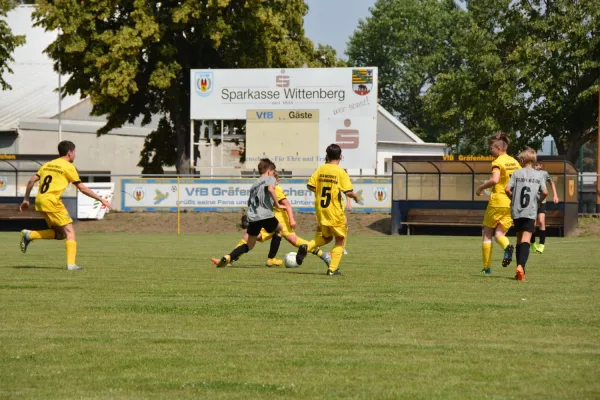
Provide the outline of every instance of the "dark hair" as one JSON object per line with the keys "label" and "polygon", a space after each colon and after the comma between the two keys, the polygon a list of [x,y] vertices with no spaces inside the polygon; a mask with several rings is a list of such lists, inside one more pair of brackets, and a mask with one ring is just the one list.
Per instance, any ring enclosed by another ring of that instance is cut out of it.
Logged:
{"label": "dark hair", "polygon": [[262,175],[268,171],[269,170],[274,170],[276,169],[275,165],[271,160],[267,158],[262,158],[264,159],[261,159],[258,165],[258,170],[260,175]]}
{"label": "dark hair", "polygon": [[339,160],[341,157],[341,147],[336,144],[332,144],[327,147],[326,151],[327,159],[328,161]]}
{"label": "dark hair", "polygon": [[502,149],[500,150],[506,151],[509,145],[510,141],[507,135],[503,132],[498,132],[495,134],[490,138],[488,142],[490,146],[494,145],[498,142],[502,142],[503,143],[497,145]]}
{"label": "dark hair", "polygon": [[58,145],[58,152],[60,157],[64,157],[65,156],[71,151],[75,150],[76,147],[74,143],[70,141],[61,141]]}

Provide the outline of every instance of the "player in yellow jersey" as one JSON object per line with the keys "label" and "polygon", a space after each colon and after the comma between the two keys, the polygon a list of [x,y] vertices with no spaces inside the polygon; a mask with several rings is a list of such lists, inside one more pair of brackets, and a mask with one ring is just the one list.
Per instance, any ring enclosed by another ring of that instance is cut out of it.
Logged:
{"label": "player in yellow jersey", "polygon": [[[275,206],[273,210],[274,215],[282,226],[282,231],[278,235],[279,237],[283,236],[288,242],[294,246],[299,248],[300,259],[303,259],[307,253],[308,244],[309,242],[297,236],[294,230],[296,227],[296,222],[294,216],[292,207],[280,185],[279,175],[275,171],[274,176],[276,180],[275,192],[278,203],[286,208],[282,209]],[[277,267],[283,265],[283,261],[274,257],[277,255],[270,252],[266,262],[266,266],[271,267]],[[329,266],[330,260],[330,254],[317,248],[311,252],[320,258]],[[274,233],[269,233],[263,228],[257,238],[258,241],[262,243],[273,238]],[[247,232],[244,237],[240,241],[236,247],[247,244],[248,238]],[[220,260],[213,258],[211,260],[216,266]]]}
{"label": "player in yellow jersey", "polygon": [[307,185],[308,189],[315,193],[315,209],[319,226],[319,229],[314,238],[308,245],[308,250],[325,245],[335,239],[335,244],[331,254],[331,261],[326,275],[341,275],[339,267],[347,234],[347,229],[345,212],[346,206],[343,194],[359,203],[359,197],[353,191],[351,182],[347,172],[338,165],[341,160],[341,148],[336,144],[330,144],[326,150],[326,163],[320,166],[311,176]]}
{"label": "player in yellow jersey", "polygon": [[496,158],[491,165],[492,173],[491,178],[482,184],[476,191],[477,196],[481,196],[486,189],[490,189],[490,196],[483,222],[483,241],[482,245],[483,265],[482,274],[491,275],[492,240],[493,236],[504,251],[502,266],[506,267],[511,263],[514,247],[505,235],[513,223],[511,216],[511,201],[505,191],[507,185],[513,172],[522,168],[517,160],[506,154],[509,143],[508,137],[500,131],[489,139],[490,152]]}
{"label": "player in yellow jersey", "polygon": [[38,192],[35,199],[35,209],[43,215],[50,229],[39,231],[21,230],[21,250],[24,254],[31,241],[42,239],[66,239],[67,270],[81,270],[82,268],[76,265],[76,248],[75,233],[71,218],[60,197],[64,191],[71,183],[84,194],[100,202],[109,209],[111,208],[107,200],[103,199],[82,183],[76,169],[72,164],[76,156],[76,148],[73,142],[67,141],[61,141],[58,146],[59,158],[55,159],[44,164],[34,176],[28,182],[24,199],[20,207],[21,211],[29,207],[30,194],[36,182],[40,182]]}

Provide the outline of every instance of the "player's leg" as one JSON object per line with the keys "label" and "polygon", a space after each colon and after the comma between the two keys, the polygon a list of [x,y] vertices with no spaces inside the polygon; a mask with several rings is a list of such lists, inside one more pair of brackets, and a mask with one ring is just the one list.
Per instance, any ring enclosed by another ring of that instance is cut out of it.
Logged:
{"label": "player's leg", "polygon": [[323,234],[322,229],[320,226],[318,226],[314,237],[311,241],[307,243],[307,251],[312,252],[318,248],[319,248],[329,243],[333,240],[332,236],[327,237]]}
{"label": "player's leg", "polygon": [[76,257],[77,247],[75,235],[75,231],[72,223],[69,223],[61,228],[62,232],[58,233],[66,239],[65,246],[66,251],[67,267],[68,270],[79,270],[83,269],[76,264]]}
{"label": "player's leg", "polygon": [[494,235],[494,228],[489,227],[484,225],[482,235],[482,259],[483,265],[482,274],[488,275],[492,274],[491,266],[492,250],[492,239]]}
{"label": "player's leg", "polygon": [[544,212],[538,214],[539,222],[540,222],[538,227],[539,243],[535,248],[535,251],[540,254],[544,252],[545,247],[546,233],[546,220],[545,222],[546,213]]}
{"label": "player's leg", "polygon": [[539,222],[540,209],[538,207],[538,211],[534,225],[533,234],[532,232],[531,241],[531,248],[534,252],[535,251],[536,245],[536,230],[540,223]]}
{"label": "player's leg", "polygon": [[271,240],[267,263],[267,266],[271,267],[274,266],[281,266],[283,263],[283,261],[275,258],[279,249],[282,237],[282,232],[283,228],[280,222],[274,217],[264,221],[264,228],[266,232],[271,234]]}
{"label": "player's leg", "polygon": [[[241,246],[247,244],[248,240],[248,235],[246,232],[241,240],[240,238],[240,240],[235,247],[236,248]],[[211,262],[216,265],[218,265],[220,261],[220,259],[216,258],[211,258]],[[262,233],[264,232],[266,233],[263,228],[257,238],[258,242],[262,242]],[[239,260],[237,259],[233,259],[225,266],[230,266],[234,262]]]}
{"label": "player's leg", "polygon": [[[279,230],[273,230],[273,227],[275,224],[273,220],[272,220],[266,225],[270,225],[262,229],[260,234],[258,240],[262,242],[269,240],[271,240],[270,247],[267,259],[265,265],[268,267],[278,267],[283,265],[283,260],[276,258],[277,253],[280,246],[281,241],[282,237],[282,233],[285,233],[287,226],[290,230],[289,225],[283,225],[279,219],[275,218],[278,222]],[[272,230],[270,233],[269,230]]]}
{"label": "player's leg", "polygon": [[519,261],[517,267],[515,276],[517,280],[524,280],[526,266],[530,252],[530,245],[531,235],[533,228],[533,220],[529,220],[524,222],[522,229],[520,243],[517,256]]}
{"label": "player's leg", "polygon": [[346,247],[347,243],[348,233],[349,230],[348,221],[347,215],[345,215],[345,229],[346,227],[345,233],[345,237],[343,247],[343,253],[344,255],[348,254]]}
{"label": "player's leg", "polygon": [[511,217],[510,208],[506,208],[504,209],[499,209],[498,222],[495,231],[496,242],[500,245],[504,252],[502,263],[502,267],[507,267],[512,262],[514,247],[506,236],[506,234],[510,228],[513,224],[513,221]]}
{"label": "player's leg", "polygon": [[518,279],[520,278],[518,277],[524,274],[524,270],[522,264],[523,263],[522,256],[522,250],[521,252],[522,245],[522,241],[523,233],[521,224],[521,220],[514,220],[516,230],[517,230],[516,234],[517,238],[517,242],[515,250],[516,252],[516,261],[517,265],[515,278]]}
{"label": "player's leg", "polygon": [[[285,238],[289,243],[298,248],[306,244],[306,248],[308,251],[308,246],[309,242],[302,238],[298,236],[295,232],[289,233],[284,232],[283,234]],[[329,266],[331,259],[330,253],[324,251],[317,247],[310,252],[315,255],[321,259],[325,262],[327,266]]]}
{"label": "player's leg", "polygon": [[339,265],[341,261],[343,255],[343,251],[345,239],[346,230],[345,226],[340,226],[338,227],[327,227],[328,232],[324,232],[323,231],[324,235],[329,234],[335,237],[335,244],[332,250],[331,255],[331,262],[327,271],[327,275],[341,275],[339,269]]}
{"label": "player's leg", "polygon": [[56,235],[55,231],[52,228],[52,222],[49,216],[43,212],[39,212],[44,218],[50,229],[35,231],[25,229],[21,231],[20,250],[21,248],[22,253],[26,253],[28,246],[32,241],[37,240],[50,240],[55,239]]}
{"label": "player's leg", "polygon": [[260,233],[263,226],[263,221],[254,221],[249,223],[247,230],[247,241],[244,237],[243,241],[247,243],[238,244],[231,253],[224,255],[217,264],[217,268],[221,268],[226,266],[230,264],[231,260],[236,260],[242,255],[248,252],[253,248],[257,241],[257,237]]}
{"label": "player's leg", "polygon": [[496,227],[498,226],[499,218],[499,214],[496,208],[488,206],[486,209],[483,222],[482,243],[482,255],[483,265],[482,274],[491,275],[492,271],[491,269],[492,249],[492,239],[494,238]]}

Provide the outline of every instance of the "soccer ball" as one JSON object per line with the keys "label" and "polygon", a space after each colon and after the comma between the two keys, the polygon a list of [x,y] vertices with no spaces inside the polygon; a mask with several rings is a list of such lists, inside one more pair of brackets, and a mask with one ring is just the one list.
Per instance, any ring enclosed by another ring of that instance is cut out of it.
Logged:
{"label": "soccer ball", "polygon": [[287,254],[284,259],[285,265],[288,268],[297,268],[298,266],[297,262],[296,261],[296,257],[297,253],[295,252],[291,252]]}

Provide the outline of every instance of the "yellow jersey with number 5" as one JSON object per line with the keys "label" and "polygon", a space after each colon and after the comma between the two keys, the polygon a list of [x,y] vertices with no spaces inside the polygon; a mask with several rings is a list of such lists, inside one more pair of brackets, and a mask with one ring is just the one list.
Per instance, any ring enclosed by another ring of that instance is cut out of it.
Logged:
{"label": "yellow jersey with number 5", "polygon": [[352,191],[352,185],[349,176],[345,170],[337,165],[328,163],[320,166],[312,175],[309,180],[307,187],[315,192],[315,207],[317,219],[320,225],[327,226],[345,226],[345,203],[342,194],[348,192]]}
{"label": "yellow jersey with number 5", "polygon": [[36,211],[47,212],[59,212],[65,208],[61,200],[61,195],[70,183],[77,183],[81,182],[77,171],[73,164],[67,161],[63,158],[58,158],[44,164],[36,174],[40,178],[38,190],[35,201],[35,207]]}
{"label": "yellow jersey with number 5", "polygon": [[492,169],[492,173],[497,169],[500,173],[499,182],[492,187],[488,204],[490,207],[505,208],[510,208],[511,204],[511,200],[506,194],[505,189],[509,182],[512,173],[522,168],[516,159],[506,154],[503,154],[494,160],[491,165]]}

